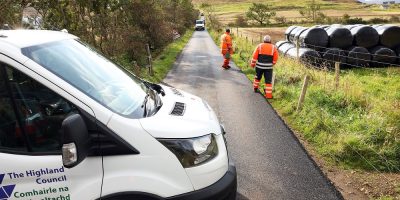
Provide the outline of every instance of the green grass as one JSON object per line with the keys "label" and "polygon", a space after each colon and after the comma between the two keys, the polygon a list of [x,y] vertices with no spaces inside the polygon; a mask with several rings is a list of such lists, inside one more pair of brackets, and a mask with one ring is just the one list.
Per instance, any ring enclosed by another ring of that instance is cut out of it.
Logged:
{"label": "green grass", "polygon": [[117,62],[123,66],[128,70],[132,72],[138,76],[146,80],[151,82],[158,83],[162,81],[165,77],[171,68],[173,67],[174,63],[181,52],[190,39],[193,33],[193,30],[187,30],[185,34],[180,38],[176,40],[170,44],[163,50],[161,52],[153,61],[153,76],[150,75],[147,67],[142,67],[134,66],[133,62],[131,62],[125,57],[127,56],[122,56],[116,59]]}
{"label": "green grass", "polygon": [[[379,171],[400,172],[400,68],[372,69],[361,69],[341,70],[339,90],[334,89],[334,73],[311,69],[292,59],[281,57],[275,67],[274,72],[276,76],[274,91],[274,98],[270,103],[293,129],[300,133],[328,162],[342,166],[346,168]],[[249,67],[248,60],[254,47],[241,38],[234,38],[236,53],[233,57],[234,62],[238,65],[251,81],[254,76],[254,70]],[[311,78],[303,108],[300,112],[296,111],[297,103],[301,90],[303,79],[307,73]],[[211,32],[213,38],[217,41],[220,33]]]}

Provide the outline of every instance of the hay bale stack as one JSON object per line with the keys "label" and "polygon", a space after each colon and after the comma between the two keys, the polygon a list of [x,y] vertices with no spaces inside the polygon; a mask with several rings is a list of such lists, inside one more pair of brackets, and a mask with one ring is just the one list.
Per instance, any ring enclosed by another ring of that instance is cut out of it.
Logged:
{"label": "hay bale stack", "polygon": [[369,66],[369,63],[371,59],[371,56],[369,52],[366,48],[362,47],[353,46],[348,49],[347,59],[346,63],[349,64],[350,67],[355,65],[356,66],[362,66],[366,67]]}
{"label": "hay bale stack", "polygon": [[287,41],[291,41],[289,40],[290,36],[290,33],[296,28],[298,27],[296,26],[291,26],[287,28],[285,32],[285,38]]}
{"label": "hay bale stack", "polygon": [[335,67],[335,62],[339,62],[342,64],[346,63],[346,53],[342,49],[336,48],[328,48],[322,53],[322,57],[324,60],[323,62],[325,66],[329,68],[330,69],[334,69]]}
{"label": "hay bale stack", "polygon": [[351,31],[351,32],[353,36],[353,45],[367,48],[371,48],[379,44],[379,35],[376,29],[375,29],[370,26],[362,25],[364,26],[357,26],[352,28]]}
{"label": "hay bale stack", "polygon": [[392,50],[386,47],[382,46],[377,46],[371,49],[370,48],[371,58],[371,62],[370,66],[373,67],[387,67],[391,65],[396,63],[397,59],[396,53]]}
{"label": "hay bale stack", "polygon": [[329,39],[327,32],[324,29],[315,27],[314,28],[310,28],[306,30],[303,31],[299,37],[299,39],[303,47],[310,48],[318,51],[322,51],[323,50],[327,47]]}
{"label": "hay bale stack", "polygon": [[[300,61],[314,66],[319,67],[321,63],[321,55],[316,51],[312,49],[308,48],[300,48],[299,51],[299,57]],[[287,51],[286,55],[291,56],[289,57],[296,58],[297,56],[297,50],[296,48],[292,48]]]}
{"label": "hay bale stack", "polygon": [[379,41],[380,44],[388,48],[393,49],[400,45],[400,28],[399,26],[389,25],[381,25],[381,26],[374,28],[376,29],[378,33],[380,38]]}
{"label": "hay bale stack", "polygon": [[350,47],[351,45],[352,47],[353,38],[352,34],[349,29],[344,28],[340,27],[331,27],[326,31],[328,35],[329,39],[328,47],[345,49]]}

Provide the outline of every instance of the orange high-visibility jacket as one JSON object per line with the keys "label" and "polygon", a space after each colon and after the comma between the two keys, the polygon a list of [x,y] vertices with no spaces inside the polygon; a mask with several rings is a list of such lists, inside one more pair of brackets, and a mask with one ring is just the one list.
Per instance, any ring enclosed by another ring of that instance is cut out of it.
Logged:
{"label": "orange high-visibility jacket", "polygon": [[229,33],[225,32],[227,33],[224,33],[221,37],[221,43],[220,48],[221,46],[221,52],[224,56],[228,51],[228,49],[230,50],[229,53],[231,54],[233,53],[232,44],[232,39]]}
{"label": "orange high-visibility jacket", "polygon": [[278,53],[277,49],[274,44],[268,43],[262,43],[257,46],[255,50],[254,49],[253,58],[251,64],[252,67],[256,67],[262,69],[272,69],[272,66],[277,63],[278,57]]}

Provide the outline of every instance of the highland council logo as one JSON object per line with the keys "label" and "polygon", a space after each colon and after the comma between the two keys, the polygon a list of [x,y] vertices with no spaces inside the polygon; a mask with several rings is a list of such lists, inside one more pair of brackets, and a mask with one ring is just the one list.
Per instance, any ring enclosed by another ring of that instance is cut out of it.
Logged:
{"label": "highland council logo", "polygon": [[13,185],[8,185],[2,186],[2,183],[5,176],[5,174],[0,174],[0,200],[6,200],[11,197],[14,189],[16,185],[15,184]]}

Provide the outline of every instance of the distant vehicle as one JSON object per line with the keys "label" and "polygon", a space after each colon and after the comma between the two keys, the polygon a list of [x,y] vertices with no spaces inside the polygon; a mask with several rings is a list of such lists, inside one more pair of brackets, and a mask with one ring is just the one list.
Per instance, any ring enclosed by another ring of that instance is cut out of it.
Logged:
{"label": "distant vehicle", "polygon": [[203,20],[196,20],[195,28],[196,32],[198,30],[205,30],[205,21]]}

